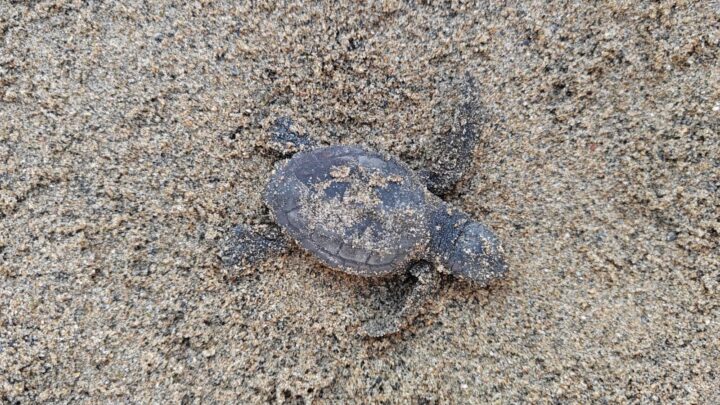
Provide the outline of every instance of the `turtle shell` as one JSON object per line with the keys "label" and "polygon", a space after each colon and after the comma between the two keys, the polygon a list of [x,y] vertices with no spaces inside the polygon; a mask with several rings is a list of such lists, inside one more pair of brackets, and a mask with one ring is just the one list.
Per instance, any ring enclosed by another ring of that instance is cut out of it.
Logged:
{"label": "turtle shell", "polygon": [[421,256],[429,241],[429,214],[426,188],[405,165],[393,158],[352,146],[329,146],[297,154],[277,167],[267,186],[265,199],[277,223],[305,249],[315,255],[328,266],[353,274],[368,276],[378,276],[404,270],[409,263]]}

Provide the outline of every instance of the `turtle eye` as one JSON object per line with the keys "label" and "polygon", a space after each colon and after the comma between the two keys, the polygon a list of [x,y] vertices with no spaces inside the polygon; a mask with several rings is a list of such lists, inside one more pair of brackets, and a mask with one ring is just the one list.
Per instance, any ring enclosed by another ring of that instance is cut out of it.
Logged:
{"label": "turtle eye", "polygon": [[456,243],[457,248],[463,251],[466,255],[477,256],[486,254],[486,245],[488,245],[489,240],[492,235],[478,223],[473,222],[466,225]]}
{"label": "turtle eye", "polygon": [[458,242],[458,247],[462,249],[466,255],[475,258],[493,253],[487,251],[491,244],[487,237],[488,235],[480,228],[479,224],[471,224],[466,226]]}

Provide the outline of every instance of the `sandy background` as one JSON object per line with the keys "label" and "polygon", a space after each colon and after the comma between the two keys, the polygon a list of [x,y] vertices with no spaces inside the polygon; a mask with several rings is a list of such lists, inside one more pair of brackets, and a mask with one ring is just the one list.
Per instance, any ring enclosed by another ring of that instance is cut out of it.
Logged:
{"label": "sandy background", "polygon": [[[449,403],[474,402],[719,403],[720,399],[720,7],[717,1],[611,2],[482,2],[472,5],[390,1],[368,5],[315,5],[196,1],[184,2],[9,1],[0,1],[0,403],[69,402],[291,402]],[[274,162],[259,152],[273,118],[287,114],[322,143],[359,143],[395,153],[416,167],[432,157],[432,144],[446,128],[456,95],[452,83],[466,71],[476,76],[486,118],[472,170],[449,200],[493,228],[505,243],[511,277],[486,291],[451,282],[405,333],[380,341],[358,339],[359,325],[399,298],[405,281],[373,282],[333,272],[299,251],[247,268],[223,268],[218,255],[223,236],[236,223],[262,221],[261,190]]]}

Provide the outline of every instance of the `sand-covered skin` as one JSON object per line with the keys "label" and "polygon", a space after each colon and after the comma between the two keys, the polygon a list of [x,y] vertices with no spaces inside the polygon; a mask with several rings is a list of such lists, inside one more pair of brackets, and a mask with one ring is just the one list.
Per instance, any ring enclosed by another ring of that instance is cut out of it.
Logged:
{"label": "sand-covered skin", "polygon": [[[147,6],[145,2],[0,1],[0,402],[301,402],[499,402],[720,403],[720,109],[720,7],[717,2],[618,2],[561,5],[557,2],[483,2],[470,6],[388,1],[362,7],[257,4],[244,7],[228,1]],[[274,160],[259,151],[275,118],[288,115],[323,143],[357,143],[398,155],[416,169],[432,157],[434,134],[446,133],[458,96],[453,83],[467,71],[476,77],[486,115],[474,165],[450,201],[493,229],[504,244],[510,271],[508,279],[488,290],[447,282],[436,301],[405,332],[384,340],[357,339],[358,326],[408,291],[402,279],[379,283],[329,270],[301,252],[274,258],[252,267],[222,267],[219,246],[233,224],[263,222],[261,194]]]}

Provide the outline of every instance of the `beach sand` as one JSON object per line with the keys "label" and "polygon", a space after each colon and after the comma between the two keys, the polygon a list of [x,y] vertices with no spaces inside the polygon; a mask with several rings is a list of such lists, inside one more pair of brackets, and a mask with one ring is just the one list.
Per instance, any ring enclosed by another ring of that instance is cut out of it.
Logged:
{"label": "beach sand", "polygon": [[[720,5],[717,1],[509,2],[444,2],[436,7],[423,1],[324,4],[216,1],[178,2],[0,1],[0,403],[74,402],[181,403],[720,403]],[[449,126],[458,98],[456,82],[467,72],[477,79],[482,111],[481,137],[471,169],[448,200],[494,230],[504,243],[510,270],[508,278],[484,290],[450,280],[407,330],[386,339],[358,338],[359,326],[397,304],[408,288],[408,279],[367,280],[328,269],[298,250],[249,266],[224,267],[218,255],[228,231],[237,223],[258,224],[266,220],[261,194],[275,160],[261,151],[276,117],[292,116],[300,130],[324,144],[358,144],[395,154],[416,169],[428,164]]]}

